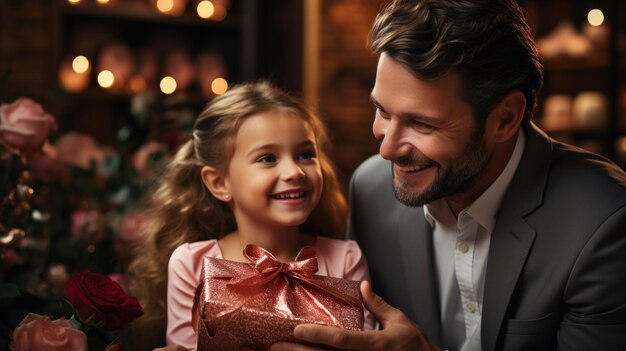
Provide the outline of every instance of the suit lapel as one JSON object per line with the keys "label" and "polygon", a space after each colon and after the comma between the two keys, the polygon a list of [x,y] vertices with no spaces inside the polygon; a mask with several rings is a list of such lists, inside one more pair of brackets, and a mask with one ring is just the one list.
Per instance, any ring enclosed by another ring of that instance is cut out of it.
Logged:
{"label": "suit lapel", "polygon": [[412,301],[414,316],[432,341],[436,343],[440,343],[440,325],[439,302],[436,292],[433,262],[432,232],[424,217],[423,207],[413,208],[402,206],[398,211],[398,229],[402,250],[404,268],[407,273],[406,282]]}
{"label": "suit lapel", "polygon": [[484,292],[482,318],[482,351],[491,351],[495,349],[498,338],[510,300],[525,263],[536,234],[534,230],[526,223],[524,216],[541,205],[551,157],[551,144],[545,135],[531,124],[524,126],[528,137],[526,147],[518,168],[504,197],[495,227],[492,234],[487,265]]}

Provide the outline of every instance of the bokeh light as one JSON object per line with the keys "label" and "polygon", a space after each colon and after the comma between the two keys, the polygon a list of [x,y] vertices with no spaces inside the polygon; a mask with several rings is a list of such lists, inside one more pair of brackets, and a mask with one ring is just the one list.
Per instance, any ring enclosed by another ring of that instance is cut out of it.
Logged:
{"label": "bokeh light", "polygon": [[112,72],[108,70],[103,70],[98,74],[97,79],[99,85],[104,88],[108,88],[112,86],[115,82],[115,78]]}
{"label": "bokeh light", "polygon": [[89,60],[84,56],[80,55],[75,57],[72,62],[72,66],[73,70],[77,73],[86,73],[89,68]]}
{"label": "bokeh light", "polygon": [[161,91],[165,94],[171,94],[176,91],[177,85],[176,80],[169,76],[165,76],[160,82],[160,87]]}
{"label": "bokeh light", "polygon": [[219,95],[220,95],[224,93],[228,90],[228,83],[225,79],[221,78],[217,78],[211,82],[211,89],[214,94]]}
{"label": "bokeh light", "polygon": [[602,11],[598,9],[592,9],[587,16],[588,23],[594,26],[600,26],[604,21],[604,15]]}
{"label": "bokeh light", "polygon": [[168,13],[169,12],[173,9],[174,5],[174,1],[172,0],[159,0],[156,2],[156,6],[159,11],[164,13]]}
{"label": "bokeh light", "polygon": [[208,19],[212,17],[215,11],[215,8],[212,2],[208,0],[203,0],[198,3],[196,10],[197,10],[197,12],[198,16],[204,19]]}

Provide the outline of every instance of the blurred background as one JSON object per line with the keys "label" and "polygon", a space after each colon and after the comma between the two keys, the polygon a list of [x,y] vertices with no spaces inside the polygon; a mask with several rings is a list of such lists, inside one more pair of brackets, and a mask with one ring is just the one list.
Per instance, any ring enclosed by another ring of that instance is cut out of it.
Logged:
{"label": "blurred background", "polygon": [[[135,148],[149,140],[160,140],[175,126],[187,125],[207,101],[239,81],[266,78],[304,99],[321,113],[329,124],[335,143],[335,157],[345,182],[357,164],[377,149],[370,132],[372,113],[368,97],[374,78],[375,60],[366,47],[367,34],[374,16],[385,1],[379,0],[84,0],[1,0],[0,5],[0,98],[5,103],[23,95],[34,98],[57,118],[60,133],[74,131],[88,134],[104,145],[125,144],[124,148]],[[543,57],[546,77],[536,121],[556,137],[603,154],[624,166],[626,162],[626,71],[625,34],[626,6],[617,0],[519,0],[526,9]]]}
{"label": "blurred background", "polygon": [[[329,127],[333,144],[332,154],[345,187],[355,166],[377,151],[377,144],[371,134],[373,111],[368,97],[374,81],[376,59],[365,46],[372,20],[385,1],[379,0],[0,0],[0,102],[9,103],[20,97],[31,97],[56,119],[57,127],[51,134],[46,154],[30,157],[25,164],[5,156],[0,160],[1,202],[0,213],[0,283],[16,284],[23,295],[11,307],[24,307],[2,317],[9,326],[27,310],[47,311],[53,298],[62,294],[67,275],[86,269],[109,274],[123,274],[143,220],[141,214],[142,198],[165,162],[180,143],[186,140],[194,119],[206,102],[238,82],[263,78],[300,97],[321,114]],[[540,50],[545,71],[545,83],[534,120],[552,136],[604,155],[626,168],[626,4],[621,0],[518,0],[526,11]]]}

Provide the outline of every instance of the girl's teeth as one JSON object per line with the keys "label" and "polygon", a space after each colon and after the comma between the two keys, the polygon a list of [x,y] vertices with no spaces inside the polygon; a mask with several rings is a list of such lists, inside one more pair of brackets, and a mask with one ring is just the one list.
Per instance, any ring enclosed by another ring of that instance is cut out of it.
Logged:
{"label": "girl's teeth", "polygon": [[276,195],[277,198],[282,199],[291,199],[298,198],[304,196],[304,193],[302,192],[298,193],[294,193],[282,194]]}

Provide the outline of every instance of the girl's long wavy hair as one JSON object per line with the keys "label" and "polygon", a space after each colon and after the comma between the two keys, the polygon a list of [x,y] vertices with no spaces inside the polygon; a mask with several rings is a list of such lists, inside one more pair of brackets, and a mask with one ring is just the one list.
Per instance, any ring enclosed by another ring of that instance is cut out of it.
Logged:
{"label": "girl's long wavy hair", "polygon": [[175,248],[184,243],[219,238],[235,230],[236,224],[232,213],[226,204],[212,196],[201,181],[200,170],[205,165],[221,168],[227,167],[234,152],[234,140],[240,126],[249,117],[269,111],[274,111],[305,120],[315,135],[319,150],[318,155],[324,182],[320,201],[308,220],[300,226],[303,232],[339,238],[344,231],[348,209],[346,200],[334,167],[328,155],[328,139],[326,130],[320,118],[295,98],[266,82],[242,84],[213,99],[200,114],[194,124],[192,138],[180,148],[173,159],[167,166],[156,190],[149,201],[147,210],[148,222],[144,235],[144,242],[138,246],[128,272],[128,284],[130,292],[140,300],[145,314],[133,324],[133,338],[138,347],[149,349],[164,345],[166,314],[167,266],[170,257]]}

